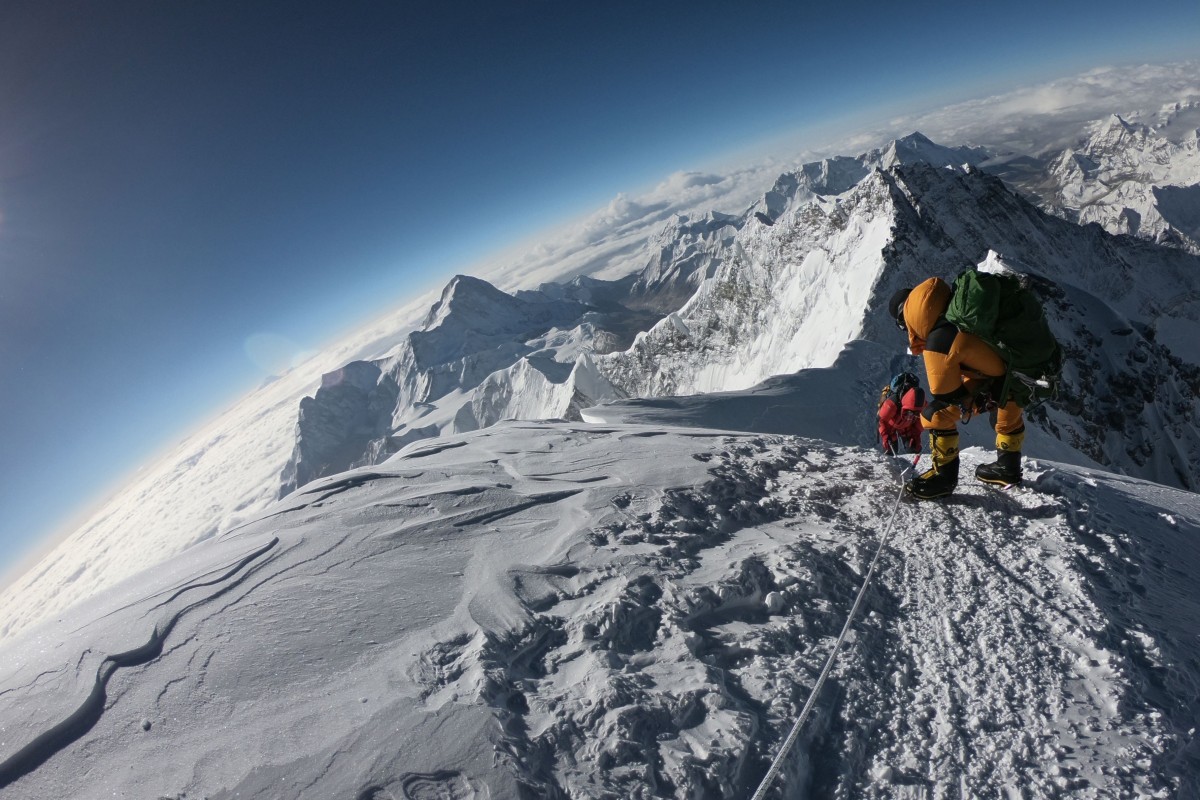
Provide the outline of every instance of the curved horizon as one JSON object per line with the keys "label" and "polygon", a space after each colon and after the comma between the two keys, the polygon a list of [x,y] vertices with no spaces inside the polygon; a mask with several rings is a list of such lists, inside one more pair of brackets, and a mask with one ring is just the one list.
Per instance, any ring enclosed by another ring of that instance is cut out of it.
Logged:
{"label": "curved horizon", "polygon": [[[588,248],[597,230],[596,219],[612,226],[610,215],[615,203],[649,206],[663,202],[665,197],[691,176],[723,177],[713,173],[699,172],[667,174],[651,188],[633,198],[621,193],[607,204],[569,221],[545,228],[526,241],[504,249],[500,253],[457,269],[458,273],[475,275],[508,289],[531,288],[539,282],[554,279],[554,264]],[[142,473],[153,470],[194,439],[281,376],[273,376],[262,385],[231,398],[136,468],[112,481],[109,487],[39,542],[11,568],[0,576],[0,592],[20,578],[40,561],[105,510]],[[844,141],[855,141],[862,152],[906,135],[924,134],[923,126],[940,133],[965,116],[974,115],[980,101],[1005,102],[1052,87],[1066,95],[1079,76],[1070,76],[936,109],[921,117],[900,118],[873,129],[869,126]],[[443,283],[432,284],[430,289],[381,315],[351,324],[302,363],[288,368],[282,375],[303,374],[306,381],[316,382],[321,371],[309,366],[309,360],[327,365],[349,359],[351,351],[365,356],[364,331],[386,328],[395,336],[411,328],[396,327],[395,318],[406,314],[415,320],[423,307],[434,300]],[[763,194],[753,186],[768,185],[791,164],[798,167],[801,161],[778,154],[766,157],[767,166],[751,164],[731,169],[745,185],[729,187],[715,197],[744,207]],[[1041,111],[1049,118],[1042,122],[1048,139],[1062,138],[1058,130],[1073,131],[1081,118],[1098,119],[1103,110],[1099,106],[1086,110],[1077,106],[1059,120],[1053,112]],[[1190,62],[1151,69],[1151,75],[1136,83],[1154,82],[1162,93],[1174,93],[1182,83],[1163,86],[1162,68],[1193,71],[1200,77],[1200,67]],[[814,157],[859,154],[838,151],[835,145],[815,141],[799,150]],[[522,271],[521,259],[538,250],[546,251],[533,265],[524,267],[525,279],[514,279],[512,273]],[[1121,80],[1128,80],[1128,73],[1113,67],[1097,67],[1080,74],[1092,78],[1099,74],[1120,71]],[[1136,85],[1125,88],[1128,94],[1141,94],[1146,88]],[[972,123],[977,131],[987,128],[987,120],[977,119]],[[1116,87],[1104,86],[1102,96],[1111,97]],[[711,210],[736,213],[737,209],[712,206]],[[582,229],[588,232],[581,240],[577,232]],[[709,181],[706,186],[717,185],[723,181]],[[954,146],[959,142],[937,142]],[[796,150],[795,142],[785,147]]]}
{"label": "curved horizon", "polygon": [[[976,97],[994,96],[1001,84],[1018,100],[1034,73],[1061,75],[1065,84],[1096,72],[1097,48],[1127,60],[1146,50],[1177,54],[1188,49],[1190,31],[1184,25],[1166,34],[1148,29],[1121,31],[1122,47],[1111,46],[1116,33],[1097,34],[1088,47],[1077,41],[1046,58],[997,70],[1004,57],[1046,42],[1045,34],[983,48],[950,41],[946,52],[921,55],[886,77],[869,73],[887,54],[868,53],[871,43],[832,42],[812,55],[818,61],[838,46],[862,55],[863,62],[818,92],[784,94],[777,78],[760,74],[765,90],[692,112],[708,126],[705,135],[684,141],[675,127],[647,128],[646,148],[623,149],[585,137],[570,143],[574,166],[560,153],[529,174],[496,173],[524,191],[518,204],[502,189],[477,210],[453,194],[408,198],[389,214],[376,176],[350,212],[370,207],[382,231],[406,208],[437,224],[426,237],[359,239],[358,253],[335,253],[317,232],[283,226],[267,239],[220,207],[221,194],[202,198],[213,220],[138,217],[115,201],[109,218],[92,214],[106,203],[102,186],[119,187],[124,176],[147,188],[182,173],[187,156],[160,149],[143,154],[159,173],[121,175],[93,164],[95,146],[58,129],[67,120],[93,119],[114,127],[104,137],[130,133],[120,118],[102,116],[88,101],[41,119],[67,157],[54,175],[65,182],[72,168],[94,175],[90,197],[76,197],[81,221],[115,227],[88,231],[92,242],[114,242],[102,269],[78,251],[83,243],[44,227],[52,182],[36,180],[45,156],[29,139],[49,101],[0,85],[0,98],[25,111],[23,135],[0,140],[0,153],[9,157],[0,173],[0,262],[10,276],[8,301],[21,309],[4,333],[3,368],[17,378],[7,434],[13,466],[7,467],[0,540],[0,588],[16,579],[125,489],[142,468],[152,469],[180,443],[220,418],[281,365],[315,351],[395,314],[390,309],[436,288],[455,271],[497,276],[502,289],[546,274],[550,264],[582,259],[579,231],[594,233],[644,203],[682,192],[685,208],[755,195],[756,187],[806,156],[832,155],[831,141],[858,152],[882,140],[919,129],[920,120],[895,113],[916,104],[933,109],[919,117],[937,123],[925,134],[985,128]],[[210,259],[206,222],[246,237],[238,262],[218,269]],[[352,189],[320,162],[270,166],[282,189],[308,170],[344,195]],[[259,263],[269,263],[242,302],[200,287],[225,273],[257,274]],[[81,277],[58,262],[44,261],[54,282],[39,286],[26,261],[40,251],[59,249],[94,275]],[[150,259],[125,269],[110,259],[137,251],[141,240],[147,255],[196,251],[167,273]],[[710,168],[730,185],[680,186],[677,176],[740,160],[738,170]],[[913,76],[934,63],[968,65],[941,82],[915,80]],[[662,96],[639,96],[624,114],[646,114],[665,104]],[[723,86],[749,83],[762,69],[739,62]],[[231,152],[219,171],[260,169],[246,153]],[[531,55],[513,68],[534,86],[542,67]],[[329,282],[334,263],[355,264],[355,278]],[[760,45],[748,33],[731,52],[742,58]],[[365,222],[331,215],[328,220],[351,234]],[[611,90],[596,108],[621,108],[623,98]],[[163,229],[163,241],[142,235],[149,220]],[[579,153],[604,154],[584,171]],[[115,293],[111,302],[86,295],[90,289]],[[1147,85],[1157,92],[1171,86],[1158,75]],[[309,154],[322,154],[319,141],[302,141]],[[664,57],[682,58],[683,46],[673,43]],[[727,103],[766,110],[740,115]],[[524,166],[540,162],[526,145]],[[86,314],[85,327],[61,314]],[[471,215],[467,235],[461,235],[461,215]],[[459,152],[458,171],[482,162],[464,160]],[[708,97],[688,86],[689,101]],[[170,315],[187,315],[187,324],[175,325]],[[177,21],[162,15],[155,24],[170,26]],[[450,173],[432,176],[453,186]],[[378,135],[365,121],[361,135]],[[199,121],[186,114],[171,124]],[[315,207],[336,210],[327,198]],[[107,338],[107,324],[121,335]]]}

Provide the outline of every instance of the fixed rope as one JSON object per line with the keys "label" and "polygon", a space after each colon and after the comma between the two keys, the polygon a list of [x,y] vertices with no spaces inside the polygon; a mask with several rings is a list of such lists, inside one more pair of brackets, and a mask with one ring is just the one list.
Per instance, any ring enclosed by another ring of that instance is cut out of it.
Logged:
{"label": "fixed rope", "polygon": [[816,700],[832,668],[838,653],[846,638],[863,600],[893,526],[904,492],[903,485],[905,476],[909,470],[907,467],[900,477],[901,487],[890,517],[868,570],[844,625],[804,706],[754,795],[752,800],[762,800],[779,772],[786,757],[815,705]]}

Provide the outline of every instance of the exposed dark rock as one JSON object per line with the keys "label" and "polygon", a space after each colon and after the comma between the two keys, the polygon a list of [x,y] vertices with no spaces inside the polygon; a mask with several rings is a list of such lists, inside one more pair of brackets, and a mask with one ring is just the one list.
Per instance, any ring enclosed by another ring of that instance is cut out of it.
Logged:
{"label": "exposed dark rock", "polygon": [[281,477],[280,498],[317,478],[344,471],[361,460],[374,440],[386,435],[396,395],[395,385],[373,362],[355,361],[322,377],[322,384],[315,395],[301,399],[297,427],[297,440],[293,455]]}

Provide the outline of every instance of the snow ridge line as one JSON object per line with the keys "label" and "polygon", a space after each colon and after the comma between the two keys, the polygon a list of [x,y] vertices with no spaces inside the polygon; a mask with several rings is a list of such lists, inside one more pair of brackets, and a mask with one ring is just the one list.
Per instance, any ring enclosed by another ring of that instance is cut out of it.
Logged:
{"label": "snow ridge line", "polygon": [[[82,737],[98,723],[106,710],[108,682],[119,669],[143,665],[157,659],[162,653],[167,638],[181,618],[189,611],[205,602],[213,600],[237,586],[254,571],[248,569],[239,579],[223,587],[213,595],[199,600],[177,611],[162,625],[155,625],[148,640],[144,644],[123,652],[106,656],[101,662],[91,691],[79,707],[66,718],[39,735],[0,764],[0,790],[8,786],[37,769],[56,754]],[[217,583],[231,577],[276,546],[280,540],[273,536],[270,541],[245,557],[217,580],[183,587],[172,596],[171,601],[190,589]]]}
{"label": "snow ridge line", "polygon": [[867,589],[876,570],[877,564],[892,530],[904,492],[903,482],[911,467],[905,469],[899,477],[901,487],[897,494],[895,504],[862,584],[841,631],[803,708],[767,772],[753,796],[751,800],[763,800],[808,717],[815,705],[816,700],[835,662],[839,651],[859,610]]}

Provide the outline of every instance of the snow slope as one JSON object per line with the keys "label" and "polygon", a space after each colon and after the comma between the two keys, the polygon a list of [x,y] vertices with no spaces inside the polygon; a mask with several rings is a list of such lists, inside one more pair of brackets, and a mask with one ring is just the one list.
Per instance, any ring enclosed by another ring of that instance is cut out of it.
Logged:
{"label": "snow slope", "polygon": [[394,343],[395,331],[409,329],[418,322],[430,299],[423,297],[259,389],[200,428],[138,474],[102,506],[91,519],[64,539],[29,572],[0,591],[0,640],[88,596],[255,515],[278,497],[279,475],[295,446],[294,433],[297,403],[327,373],[357,357]]}
{"label": "snow slope", "polygon": [[[262,518],[197,546],[0,648],[0,797],[414,798],[433,797],[748,797],[811,687],[893,509],[902,461],[817,440],[660,426],[506,423],[484,430],[411,446],[385,464],[320,481],[277,503]],[[1193,590],[1200,575],[1200,503],[1193,494],[1086,469],[1041,463],[1029,467],[1030,487],[1009,494],[969,485],[950,503],[899,507],[897,524],[852,640],[771,797],[997,796],[1022,797],[1197,796],[1200,756],[1192,735],[1200,714],[1200,607]],[[968,474],[981,453],[965,453]]]}

